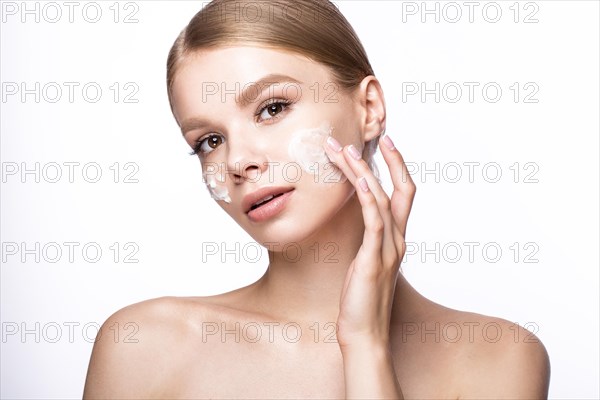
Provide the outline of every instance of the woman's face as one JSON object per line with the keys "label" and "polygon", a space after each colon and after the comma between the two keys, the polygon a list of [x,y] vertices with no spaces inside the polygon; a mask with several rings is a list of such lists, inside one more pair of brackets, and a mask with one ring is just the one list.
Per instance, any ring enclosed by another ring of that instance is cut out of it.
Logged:
{"label": "woman's face", "polygon": [[[364,148],[359,120],[358,106],[333,80],[327,67],[295,53],[259,47],[239,46],[204,50],[186,58],[179,66],[172,87],[173,110],[186,141],[197,153],[203,167],[203,176],[211,194],[222,208],[259,243],[276,242],[282,244],[302,241],[318,231],[339,212],[354,192],[354,188],[328,160],[323,149],[328,134],[334,137],[343,145],[353,144],[360,150]],[[272,194],[275,198],[259,205],[260,200],[268,200]]]}

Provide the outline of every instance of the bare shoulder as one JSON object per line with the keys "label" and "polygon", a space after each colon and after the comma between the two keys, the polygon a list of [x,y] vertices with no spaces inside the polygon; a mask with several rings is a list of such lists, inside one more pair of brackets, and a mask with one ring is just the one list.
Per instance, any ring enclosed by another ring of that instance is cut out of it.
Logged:
{"label": "bare shoulder", "polygon": [[462,371],[469,371],[462,376],[469,379],[461,380],[461,398],[475,398],[479,399],[490,398],[547,398],[550,376],[550,363],[547,351],[540,339],[531,331],[513,322],[500,318],[472,313],[461,312],[465,320],[478,323],[473,335],[473,343],[464,344]]}
{"label": "bare shoulder", "polygon": [[539,338],[529,330],[513,322],[501,318],[440,307],[437,311],[429,315],[425,320],[426,324],[420,328],[426,334],[420,338],[427,341],[429,335],[432,340],[435,335],[445,368],[454,370],[453,380],[456,384],[456,391],[459,398],[474,398],[478,399],[493,398],[547,398],[550,375],[550,366],[549,357],[545,347]]}
{"label": "bare shoulder", "polygon": [[144,301],[127,306],[112,314],[101,326],[93,348],[84,389],[83,398],[149,398],[160,396],[161,389],[169,379],[169,375],[177,370],[177,361],[183,359],[180,354],[190,348],[186,344],[193,340],[197,326],[205,318],[209,318],[216,313],[215,308],[208,302],[200,301],[196,298],[162,297]]}

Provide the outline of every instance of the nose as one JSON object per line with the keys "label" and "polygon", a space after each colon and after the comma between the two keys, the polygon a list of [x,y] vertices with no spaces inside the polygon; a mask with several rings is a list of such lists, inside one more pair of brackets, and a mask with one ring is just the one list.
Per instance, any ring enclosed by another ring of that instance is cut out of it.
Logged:
{"label": "nose", "polygon": [[268,168],[268,158],[265,150],[254,141],[250,140],[246,137],[241,137],[231,137],[227,144],[227,156],[226,163],[227,173],[233,178],[235,183],[240,183],[247,180],[253,181],[257,181],[260,177]]}

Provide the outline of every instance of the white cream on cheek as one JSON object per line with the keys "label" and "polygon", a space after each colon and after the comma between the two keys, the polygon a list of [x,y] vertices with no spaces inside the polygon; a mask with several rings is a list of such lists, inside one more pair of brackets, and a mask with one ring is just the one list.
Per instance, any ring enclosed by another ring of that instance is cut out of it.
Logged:
{"label": "white cream on cheek", "polygon": [[317,178],[319,183],[336,183],[343,182],[347,180],[346,176],[331,162],[324,149],[327,138],[333,132],[333,128],[329,122],[325,121],[317,128],[304,129],[294,132],[288,147],[288,151],[291,158],[300,165],[303,170],[311,174]]}
{"label": "white cream on cheek", "polygon": [[[220,171],[211,171],[207,172],[203,172],[203,177],[210,194],[213,199],[219,201],[224,201],[227,203],[231,203],[231,199],[227,187],[223,184],[225,183],[225,179],[223,175]],[[222,185],[218,183],[223,183]]]}

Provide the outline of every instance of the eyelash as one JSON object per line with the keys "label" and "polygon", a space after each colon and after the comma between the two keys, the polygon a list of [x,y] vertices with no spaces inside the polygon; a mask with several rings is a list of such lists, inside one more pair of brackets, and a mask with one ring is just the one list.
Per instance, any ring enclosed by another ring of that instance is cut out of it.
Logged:
{"label": "eyelash", "polygon": [[[286,111],[288,107],[292,104],[292,101],[284,99],[270,99],[261,107],[258,110],[253,116],[258,117],[269,107],[278,104],[284,107],[282,111],[267,120],[270,121],[278,119],[281,114]],[[189,155],[194,156],[199,154],[201,148],[205,141],[216,135],[217,134],[210,134],[198,140],[193,148],[189,153]]]}

